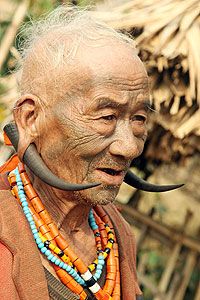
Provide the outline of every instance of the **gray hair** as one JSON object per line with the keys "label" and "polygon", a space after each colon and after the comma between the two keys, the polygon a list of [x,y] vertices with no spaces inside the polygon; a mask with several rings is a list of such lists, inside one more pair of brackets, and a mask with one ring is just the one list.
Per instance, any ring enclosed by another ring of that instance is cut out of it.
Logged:
{"label": "gray hair", "polygon": [[[55,66],[62,62],[59,60],[63,57],[63,53],[65,47],[60,40],[61,36],[66,36],[71,37],[72,44],[70,46],[70,51],[68,54],[69,59],[75,55],[76,51],[80,44],[85,44],[90,46],[97,47],[108,37],[110,44],[112,40],[117,40],[122,43],[128,43],[134,50],[135,48],[133,40],[126,35],[118,32],[108,26],[104,23],[92,17],[92,12],[71,6],[60,6],[46,16],[37,21],[31,21],[23,26],[19,34],[19,35],[24,37],[19,44],[19,48],[22,58],[22,69],[23,67],[23,61],[33,52],[36,45],[50,34],[54,33],[53,39],[48,44],[45,51],[49,61]],[[36,52],[34,56],[38,56]]]}
{"label": "gray hair", "polygon": [[[19,90],[21,94],[30,93],[41,97],[44,105],[49,103],[46,99],[59,97],[61,100],[64,96],[60,87],[61,81],[58,75],[63,73],[60,71],[64,68],[70,72],[70,64],[73,68],[76,58],[76,54],[80,46],[97,47],[111,45],[115,48],[116,42],[126,44],[132,49],[135,55],[136,51],[133,40],[124,34],[118,32],[108,26],[102,22],[94,18],[91,11],[76,8],[76,7],[63,5],[58,7],[48,15],[36,21],[31,21],[23,26],[19,34],[24,39],[19,42],[19,48],[22,58],[20,64],[16,69]],[[56,94],[54,94],[50,86],[56,87]],[[41,96],[41,90],[43,94]],[[67,64],[67,69],[65,67]]]}

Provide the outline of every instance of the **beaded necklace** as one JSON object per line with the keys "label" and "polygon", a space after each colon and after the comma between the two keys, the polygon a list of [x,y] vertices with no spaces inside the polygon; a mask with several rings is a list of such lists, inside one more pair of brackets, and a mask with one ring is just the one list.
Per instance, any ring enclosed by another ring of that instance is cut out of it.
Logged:
{"label": "beaded necklace", "polygon": [[[45,208],[41,200],[33,188],[22,163],[19,163],[17,168],[7,176],[11,186],[11,191],[21,205],[39,250],[49,261],[53,266],[62,283],[67,286],[70,290],[79,296],[81,300],[87,299],[87,295],[83,288],[89,289],[93,294],[97,300],[120,300],[120,278],[119,267],[118,246],[116,241],[112,224],[108,216],[100,206],[90,210],[88,221],[94,234],[97,251],[97,258],[87,267],[84,263],[72,250],[67,242],[60,233],[58,229]],[[106,261],[106,280],[102,289],[96,281],[101,277],[103,267]]]}

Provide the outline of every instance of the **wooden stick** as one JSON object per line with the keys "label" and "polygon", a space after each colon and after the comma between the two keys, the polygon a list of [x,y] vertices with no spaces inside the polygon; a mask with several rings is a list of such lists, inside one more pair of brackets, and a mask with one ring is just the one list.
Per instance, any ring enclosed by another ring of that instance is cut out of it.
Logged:
{"label": "wooden stick", "polygon": [[196,263],[197,255],[197,253],[193,251],[190,251],[187,257],[187,259],[184,268],[183,273],[183,277],[181,281],[181,283],[175,296],[174,299],[179,300],[183,300],[185,293],[187,287],[192,273],[194,267]]}
{"label": "wooden stick", "polygon": [[149,289],[150,289],[153,295],[156,296],[156,295],[161,297],[162,300],[164,295],[160,293],[159,292],[157,286],[154,284],[152,282],[148,277],[140,273],[138,273],[138,278],[140,283],[141,283]]}
{"label": "wooden stick", "polygon": [[2,39],[2,42],[0,48],[0,71],[8,54],[11,46],[16,35],[18,29],[22,22],[24,18],[29,5],[29,1],[27,0],[23,0],[18,6],[16,10],[11,23],[5,33]]}
{"label": "wooden stick", "polygon": [[194,300],[199,300],[200,298],[200,281],[199,283],[196,291]]}
{"label": "wooden stick", "polygon": [[123,211],[131,216],[135,219],[139,221],[143,224],[145,224],[149,226],[153,229],[159,232],[167,237],[172,240],[178,242],[180,242],[185,246],[195,251],[200,252],[200,244],[199,240],[196,240],[182,233],[177,232],[172,228],[168,227],[157,222],[156,222],[144,214],[136,210],[128,205],[124,205],[120,203],[116,204],[119,206],[123,214]]}
{"label": "wooden stick", "polygon": [[143,254],[140,258],[137,268],[137,270],[138,274],[143,275],[145,274],[146,266],[148,262],[148,257],[147,253],[143,253]]}
{"label": "wooden stick", "polygon": [[[162,275],[161,279],[159,283],[158,288],[160,292],[165,293],[169,284],[170,280],[177,262],[179,256],[181,251],[182,245],[182,243],[181,242],[177,242],[174,246],[172,250],[172,252],[168,261],[165,269]],[[187,211],[184,222],[183,222],[181,230],[183,232],[187,227],[191,219],[193,214],[192,213],[190,210],[187,210]],[[162,300],[162,299],[157,297],[153,300]]]}
{"label": "wooden stick", "polygon": [[166,297],[165,295],[165,300],[174,300],[174,296],[175,292],[178,288],[178,285],[180,281],[180,274],[178,273],[177,272],[174,276],[174,277],[169,290],[167,293]]}
{"label": "wooden stick", "polygon": [[[174,269],[174,267],[176,263],[180,253],[182,246],[180,243],[176,243],[171,254],[170,258],[164,271],[162,275],[162,277],[158,286],[158,288],[161,292],[165,293],[168,286],[170,279]],[[157,297],[153,300],[162,300],[162,299]]]}
{"label": "wooden stick", "polygon": [[169,239],[165,236],[164,236],[160,233],[156,231],[155,231],[151,228],[149,228],[148,232],[149,238],[150,236],[153,240],[154,239],[158,240],[161,244],[165,245],[170,248],[172,248],[174,243],[173,241]]}

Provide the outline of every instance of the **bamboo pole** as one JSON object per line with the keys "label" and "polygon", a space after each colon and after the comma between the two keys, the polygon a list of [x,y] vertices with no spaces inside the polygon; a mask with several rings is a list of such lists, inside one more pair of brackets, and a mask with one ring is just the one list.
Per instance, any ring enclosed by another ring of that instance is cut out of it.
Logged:
{"label": "bamboo pole", "polygon": [[156,239],[158,241],[162,244],[165,245],[170,248],[173,247],[174,242],[169,239],[165,236],[164,236],[160,233],[156,231],[151,228],[149,228],[148,233],[149,237],[153,238],[151,239]]}
{"label": "bamboo pole", "polygon": [[16,10],[12,19],[12,21],[5,33],[2,39],[1,45],[0,48],[0,71],[8,54],[11,46],[16,35],[18,29],[22,22],[24,18],[26,13],[29,6],[29,1],[27,0],[23,0],[18,6]]}
{"label": "bamboo pole", "polygon": [[148,262],[148,257],[147,253],[144,253],[141,257],[138,263],[137,270],[138,274],[143,275],[141,274],[145,274],[146,268],[146,266]]}
{"label": "bamboo pole", "polygon": [[199,300],[200,298],[200,281],[199,283],[196,291],[194,300]]}
{"label": "bamboo pole", "polygon": [[149,289],[150,289],[153,295],[156,296],[156,295],[160,297],[161,297],[162,300],[164,295],[159,292],[157,286],[153,283],[152,282],[148,277],[140,273],[138,273],[138,277],[139,281],[140,282],[144,285]]}
{"label": "bamboo pole", "polygon": [[[162,275],[161,279],[159,283],[158,288],[160,292],[165,293],[169,284],[172,274],[176,265],[176,263],[180,254],[182,246],[182,243],[180,242],[176,242],[172,250],[172,252],[168,261],[165,269]],[[182,231],[185,231],[191,219],[193,214],[188,210],[186,214],[185,219],[182,225]],[[153,300],[162,300],[161,298],[157,297]]]}
{"label": "bamboo pole", "polygon": [[[164,271],[162,275],[161,281],[160,282],[158,286],[158,288],[162,293],[166,292],[171,276],[174,270],[174,267],[176,263],[180,253],[182,246],[182,244],[180,243],[176,243],[172,251],[170,258]],[[153,300],[162,300],[161,298],[157,297]]]}
{"label": "bamboo pole", "polygon": [[173,280],[170,287],[169,292],[168,290],[166,297],[165,295],[165,300],[175,300],[174,297],[175,292],[178,288],[178,285],[180,281],[180,274],[178,273],[177,272],[174,276]]}
{"label": "bamboo pole", "polygon": [[176,233],[174,229],[161,224],[153,220],[144,214],[131,207],[128,205],[124,205],[118,202],[117,206],[121,209],[122,213],[124,212],[129,215],[133,217],[132,218],[137,220],[141,222],[142,224],[146,224],[147,225],[156,231],[167,237],[172,240],[178,242],[180,242],[185,246],[195,251],[200,252],[200,241],[192,238],[182,233],[177,232]]}
{"label": "bamboo pole", "polygon": [[183,272],[183,276],[177,292],[174,298],[174,299],[179,300],[183,300],[184,298],[185,292],[187,287],[193,270],[196,262],[197,257],[197,253],[193,251],[190,251],[187,257],[187,259],[184,268]]}

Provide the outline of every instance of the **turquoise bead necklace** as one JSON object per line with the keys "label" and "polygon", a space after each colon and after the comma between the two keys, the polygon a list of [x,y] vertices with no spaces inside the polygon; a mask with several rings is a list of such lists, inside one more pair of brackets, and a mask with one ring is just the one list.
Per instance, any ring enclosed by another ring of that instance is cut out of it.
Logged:
{"label": "turquoise bead necklace", "polygon": [[[24,189],[23,182],[22,182],[18,168],[17,168],[11,172],[14,173],[16,177],[16,182],[18,190],[18,193],[21,205],[26,218],[28,222],[37,246],[42,254],[44,254],[48,260],[61,268],[74,278],[74,280],[82,286],[85,287],[86,285],[85,280],[68,264],[64,262],[59,258],[54,255],[45,245],[45,244],[42,240],[39,235],[39,233],[34,220],[32,216],[31,212],[29,208],[26,196]],[[95,280],[97,280],[101,277],[103,268],[105,261],[104,256],[100,253],[97,258],[98,260],[97,267],[96,265],[96,270],[93,276]],[[88,219],[89,223],[90,226],[93,231],[97,229],[98,229],[98,225],[96,223],[93,213],[92,209],[91,208]]]}

